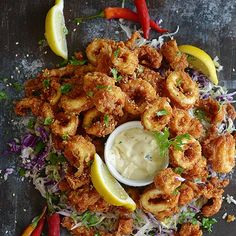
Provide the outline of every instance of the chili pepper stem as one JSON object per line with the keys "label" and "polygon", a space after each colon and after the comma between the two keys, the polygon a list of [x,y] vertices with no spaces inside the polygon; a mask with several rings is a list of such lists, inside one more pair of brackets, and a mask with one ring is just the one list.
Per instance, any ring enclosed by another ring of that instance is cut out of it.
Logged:
{"label": "chili pepper stem", "polygon": [[76,18],[74,20],[77,25],[78,25],[86,20],[95,19],[100,18],[104,18],[104,11],[103,11],[99,12],[99,13],[95,15],[82,17]]}

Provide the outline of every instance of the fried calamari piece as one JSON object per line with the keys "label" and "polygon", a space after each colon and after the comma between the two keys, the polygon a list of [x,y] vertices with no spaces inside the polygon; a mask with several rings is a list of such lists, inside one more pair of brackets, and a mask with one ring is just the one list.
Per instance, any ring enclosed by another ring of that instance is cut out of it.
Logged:
{"label": "fried calamari piece", "polygon": [[145,45],[137,49],[138,52],[138,56],[139,64],[144,65],[150,68],[157,69],[161,66],[162,58],[162,56],[155,48]]}
{"label": "fried calamari piece", "polygon": [[66,143],[65,146],[64,154],[69,163],[76,168],[77,168],[77,172],[74,175],[78,177],[81,176],[84,170],[84,165],[90,161],[93,160],[95,153],[95,147],[90,141],[86,140],[83,136],[79,135],[71,137]]}
{"label": "fried calamari piece", "polygon": [[109,89],[113,86],[115,86],[115,79],[110,77],[103,73],[99,72],[93,72],[91,73],[87,73],[84,77],[84,79],[83,88],[87,95],[91,97],[93,96],[95,92],[100,90],[101,89]]}
{"label": "fried calamari piece", "polygon": [[[162,191],[160,189],[154,188],[148,188],[141,196],[140,201],[140,205],[142,209],[146,212],[149,212],[153,214],[159,219],[160,216],[164,216],[160,214],[162,213],[172,212],[172,210],[178,205],[179,193],[175,194],[167,195]],[[173,213],[175,212],[174,210]]]}
{"label": "fried calamari piece", "polygon": [[188,74],[182,71],[177,71],[170,73],[166,80],[166,89],[168,92],[168,97],[170,98],[174,105],[184,109],[188,109],[194,106],[195,102],[198,100],[199,96],[199,90],[198,86],[196,82],[192,80]]}
{"label": "fried calamari piece", "polygon": [[185,224],[182,224],[179,232],[179,236],[202,236],[203,234],[201,229],[200,228],[199,224],[183,223]]}
{"label": "fried calamari piece", "polygon": [[95,108],[93,108],[89,110],[84,114],[83,125],[83,127],[88,134],[93,135],[99,137],[103,137],[109,134],[114,130],[117,123],[117,122],[112,115],[104,114],[100,112]]}
{"label": "fried calamari piece", "polygon": [[108,89],[100,89],[99,91],[95,92],[93,97],[92,98],[93,102],[95,105],[98,111],[99,111],[106,114],[111,114],[117,116],[122,116],[123,114],[123,109],[125,105],[125,94],[120,88],[116,86],[113,86]]}
{"label": "fried calamari piece", "polygon": [[172,109],[168,101],[168,98],[158,98],[151,104],[147,107],[143,114],[141,114],[141,121],[144,128],[150,131],[160,131],[166,127],[166,126],[169,122],[172,116]]}
{"label": "fried calamari piece", "polygon": [[139,32],[137,31],[135,31],[131,36],[125,43],[125,44],[129,49],[133,50],[137,47],[136,40],[141,38],[141,36]]}
{"label": "fried calamari piece", "polygon": [[83,111],[85,111],[93,107],[93,104],[90,97],[89,97],[84,94],[75,98],[71,98],[65,95],[62,96],[60,100],[59,106],[61,106],[66,113],[71,113],[78,114]]}
{"label": "fried calamari piece", "polygon": [[[122,43],[119,43],[119,45],[113,53],[111,57],[111,60],[113,65],[117,70],[119,73],[124,74],[132,75],[136,69],[138,65],[138,57],[136,52],[132,51],[128,48]],[[116,52],[118,53],[115,53]]]}
{"label": "fried calamari piece", "polygon": [[211,98],[205,99],[201,99],[196,103],[196,107],[204,114],[206,120],[211,124],[218,124],[222,122],[226,114],[226,106],[224,105],[221,106],[219,102],[214,99],[210,97]]}
{"label": "fried calamari piece", "polygon": [[162,45],[161,50],[161,52],[168,63],[170,63],[171,68],[175,70],[183,70],[188,67],[187,56],[179,51],[176,41],[177,40],[170,40]]}
{"label": "fried calamari piece", "polygon": [[235,153],[235,140],[231,134],[227,133],[226,133],[219,136],[214,137],[210,137],[203,141],[202,145],[203,149],[203,154],[207,159],[207,160],[211,165],[214,171],[221,173],[228,173],[232,170],[235,165],[235,157],[234,159]]}
{"label": "fried calamari piece", "polygon": [[28,97],[30,98],[25,98],[17,102],[15,106],[15,113],[18,115],[25,116],[27,111],[30,110],[35,116],[39,116],[41,112],[41,107],[43,103],[40,99],[33,97]]}
{"label": "fried calamari piece", "polygon": [[76,210],[80,212],[85,212],[87,209],[88,211],[89,206],[91,206],[95,204],[101,198],[97,191],[93,188],[93,186],[86,185],[76,190],[74,190],[68,193],[68,198],[69,204],[76,208]]}
{"label": "fried calamari piece", "polygon": [[129,113],[135,115],[139,115],[143,113],[146,108],[151,102],[157,98],[156,93],[154,89],[151,85],[151,84],[144,80],[140,79],[134,79],[130,80],[126,83],[122,83],[120,87],[121,87],[122,91],[125,92],[126,96],[126,100],[124,109]]}
{"label": "fried calamari piece", "polygon": [[154,178],[154,183],[156,187],[157,188],[161,190],[164,194],[168,194],[169,195],[173,194],[176,189],[177,188],[181,185],[181,181],[180,180],[181,176],[177,174],[170,168],[166,168],[158,173]]}
{"label": "fried calamari piece", "polygon": [[139,65],[136,71],[136,75],[137,77],[142,79],[150,83],[156,91],[159,91],[160,84],[163,79],[159,72],[157,72],[141,65]]}
{"label": "fried calamari piece", "polygon": [[102,198],[101,198],[94,204],[89,206],[88,208],[90,211],[97,212],[109,212],[111,209],[111,205],[108,203]]}
{"label": "fried calamari piece", "polygon": [[190,137],[189,139],[185,138],[182,141],[183,145],[181,147],[182,150],[177,150],[175,147],[171,146],[169,150],[170,152],[170,163],[175,167],[181,167],[184,169],[189,170],[193,168],[196,163],[200,161],[202,157],[201,154],[201,146],[199,142],[191,136]]}
{"label": "fried calamari piece", "polygon": [[77,128],[79,124],[79,121],[78,116],[71,114],[70,116],[69,114],[67,115],[63,113],[59,113],[55,118],[55,121],[52,123],[51,128],[52,133],[61,137],[63,137],[72,136],[76,134]]}
{"label": "fried calamari piece", "polygon": [[52,70],[46,69],[43,71],[43,76],[44,78],[55,77],[61,78],[64,77],[71,77],[74,73],[77,67],[78,66],[76,66],[69,64],[67,66],[55,69],[50,69]]}
{"label": "fried calamari piece", "polygon": [[114,47],[115,49],[116,43],[116,42],[112,40],[104,39],[97,39],[99,38],[95,39],[87,46],[86,50],[86,54],[89,61],[92,65],[97,66],[98,64],[98,60],[101,55],[108,55],[108,57],[111,57]]}
{"label": "fried calamari piece", "polygon": [[229,117],[230,118],[234,121],[236,118],[236,113],[235,109],[233,105],[229,103],[225,104],[225,106],[226,112]]}
{"label": "fried calamari piece", "polygon": [[129,218],[120,218],[119,220],[118,227],[117,232],[116,230],[115,236],[131,235],[130,234],[132,233],[133,229],[133,219]]}
{"label": "fried calamari piece", "polygon": [[178,204],[182,206],[187,204],[191,202],[194,198],[194,192],[192,188],[184,183],[183,183],[179,189],[178,191],[180,192],[179,200]]}

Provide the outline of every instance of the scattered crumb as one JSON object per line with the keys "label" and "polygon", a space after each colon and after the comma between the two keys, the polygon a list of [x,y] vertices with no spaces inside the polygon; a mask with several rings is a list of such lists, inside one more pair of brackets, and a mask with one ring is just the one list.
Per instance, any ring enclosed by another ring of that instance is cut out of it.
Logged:
{"label": "scattered crumb", "polygon": [[15,54],[15,57],[18,57],[18,54]]}
{"label": "scattered crumb", "polygon": [[15,197],[15,193],[13,193],[12,196]]}
{"label": "scattered crumb", "polygon": [[235,216],[233,215],[228,215],[227,218],[226,222],[227,220],[227,224],[228,223],[235,221]]}
{"label": "scattered crumb", "polygon": [[27,59],[29,56],[29,54],[26,54]]}
{"label": "scattered crumb", "polygon": [[226,199],[227,203],[231,204],[232,203],[236,205],[236,201],[233,196],[231,196],[228,194],[227,193]]}
{"label": "scattered crumb", "polygon": [[26,212],[27,211],[24,207],[23,211]]}
{"label": "scattered crumb", "polygon": [[19,45],[19,42],[14,43],[17,45]]}
{"label": "scattered crumb", "polygon": [[235,68],[233,68],[232,71],[235,72]]}
{"label": "scattered crumb", "polygon": [[44,54],[47,54],[47,51],[44,51]]}
{"label": "scattered crumb", "polygon": [[13,221],[16,223],[17,223],[17,220]]}
{"label": "scattered crumb", "polygon": [[76,28],[74,28],[73,31],[74,33],[76,30]]}
{"label": "scattered crumb", "polygon": [[12,79],[15,77],[12,75],[9,77]]}
{"label": "scattered crumb", "polygon": [[226,219],[227,215],[227,213],[224,213],[222,217],[222,219]]}

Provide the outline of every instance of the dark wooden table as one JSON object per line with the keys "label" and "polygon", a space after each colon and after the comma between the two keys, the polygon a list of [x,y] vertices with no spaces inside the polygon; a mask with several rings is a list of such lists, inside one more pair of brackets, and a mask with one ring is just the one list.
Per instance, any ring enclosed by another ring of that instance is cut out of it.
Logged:
{"label": "dark wooden table", "polygon": [[[7,141],[22,134],[24,129],[24,125],[20,118],[15,116],[13,110],[13,101],[23,96],[23,91],[14,88],[15,82],[22,84],[28,78],[34,75],[44,67],[51,67],[62,60],[54,55],[48,48],[39,48],[38,41],[44,37],[44,22],[46,14],[53,2],[48,0],[0,0],[0,7],[0,89],[7,92],[9,99],[0,101],[0,152],[5,151]],[[227,86],[235,89],[236,71],[236,0],[201,0],[197,1],[191,0],[168,0],[148,1],[151,16],[155,19],[163,19],[163,25],[174,32],[178,24],[181,28],[176,36],[179,43],[187,43],[201,47],[210,53],[211,57],[219,56],[221,64],[225,67],[219,76],[222,81],[226,81]],[[17,170],[6,180],[0,179],[0,236],[7,235],[11,236],[20,235],[23,229],[35,215],[39,214],[40,210],[44,204],[39,194],[28,181],[22,182],[17,175]],[[77,27],[73,22],[74,16],[89,15],[96,13],[106,6],[120,6],[122,1],[107,1],[103,0],[99,1],[65,0],[65,13],[66,23],[69,31],[68,40],[70,55],[76,50],[82,49],[95,37],[106,37],[116,39],[124,39],[125,35],[121,30],[117,21],[107,21],[102,19],[92,20]],[[236,222],[228,224],[221,219],[224,212],[236,214],[236,206],[225,204],[216,218],[220,223],[214,227],[212,235],[219,236],[232,236],[236,234]],[[17,156],[8,156],[0,155],[0,169],[4,171],[8,166],[17,169]],[[225,191],[236,198],[236,177]],[[133,8],[132,0],[126,1],[126,6]],[[154,32],[153,37],[159,37]],[[122,32],[116,35],[116,31]]]}

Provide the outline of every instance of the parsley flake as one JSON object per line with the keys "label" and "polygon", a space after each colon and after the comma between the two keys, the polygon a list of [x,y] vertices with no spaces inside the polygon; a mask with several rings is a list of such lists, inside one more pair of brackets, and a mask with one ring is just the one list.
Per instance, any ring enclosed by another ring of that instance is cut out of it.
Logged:
{"label": "parsley flake", "polygon": [[36,119],[34,118],[30,118],[28,122],[27,126],[29,129],[33,129],[36,122]]}
{"label": "parsley flake", "polygon": [[109,71],[111,71],[113,78],[117,81],[115,82],[120,82],[118,81],[122,80],[122,76],[120,75],[118,75],[118,71],[114,68],[113,68]]}
{"label": "parsley flake", "polygon": [[71,91],[72,87],[72,85],[70,84],[63,84],[60,89],[61,93],[64,94],[65,94]]}
{"label": "parsley flake", "polygon": [[167,110],[165,109],[161,109],[163,110],[160,110],[157,112],[156,113],[157,116],[161,116],[168,115],[169,114]]}
{"label": "parsley flake", "polygon": [[94,96],[94,92],[93,91],[89,91],[87,94],[87,96],[92,97]]}
{"label": "parsley flake", "polygon": [[117,58],[119,56],[120,52],[120,48],[118,48],[118,49],[114,51],[114,57]]}
{"label": "parsley flake", "polygon": [[45,125],[51,125],[53,122],[53,118],[49,117],[47,117],[46,119],[45,117],[44,124]]}
{"label": "parsley flake", "polygon": [[106,114],[104,117],[104,122],[106,127],[110,126],[109,125],[109,115]]}
{"label": "parsley flake", "polygon": [[180,78],[176,80],[176,83],[177,87],[180,87],[182,83],[182,79]]}
{"label": "parsley flake", "polygon": [[206,112],[204,110],[200,109],[195,109],[194,111],[194,115],[200,122],[204,121],[208,121],[207,120]]}
{"label": "parsley flake", "polygon": [[185,170],[181,167],[176,167],[174,170],[175,173],[181,175],[184,171]]}
{"label": "parsley flake", "polygon": [[96,85],[96,88],[99,89],[106,89],[110,90],[111,88],[111,86],[103,85]]}
{"label": "parsley flake", "polygon": [[4,91],[0,91],[0,102],[2,100],[6,100],[8,97],[7,93]]}
{"label": "parsley flake", "polygon": [[213,224],[217,223],[217,220],[214,218],[202,218],[202,227],[208,231],[208,232],[212,232],[212,230]]}
{"label": "parsley flake", "polygon": [[63,134],[62,137],[63,140],[66,141],[68,140],[69,136],[68,134]]}
{"label": "parsley flake", "polygon": [[23,89],[23,85],[17,82],[13,82],[15,83],[12,83],[13,88],[17,91],[21,91]]}
{"label": "parsley flake", "polygon": [[51,88],[50,87],[50,83],[52,82],[48,79],[44,79],[46,80],[43,80],[43,86],[47,89]]}
{"label": "parsley flake", "polygon": [[76,59],[73,55],[69,61],[69,64],[77,66],[78,65],[83,65],[87,63],[87,61],[85,60],[80,60]]}

